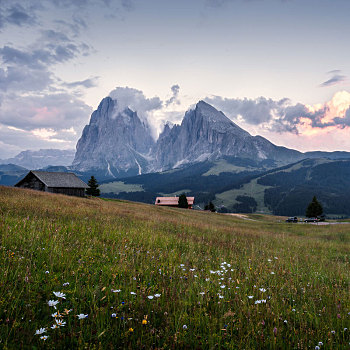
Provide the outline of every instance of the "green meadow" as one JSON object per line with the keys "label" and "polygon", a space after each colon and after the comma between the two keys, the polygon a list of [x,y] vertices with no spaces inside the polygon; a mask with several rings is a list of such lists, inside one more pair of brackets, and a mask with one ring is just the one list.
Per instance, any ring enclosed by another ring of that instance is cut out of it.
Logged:
{"label": "green meadow", "polygon": [[83,199],[0,186],[0,348],[9,349],[269,349],[350,349],[350,268],[349,264],[350,224],[336,225],[288,224],[280,217],[257,215],[241,217],[173,208],[161,208],[145,204],[89,198]]}

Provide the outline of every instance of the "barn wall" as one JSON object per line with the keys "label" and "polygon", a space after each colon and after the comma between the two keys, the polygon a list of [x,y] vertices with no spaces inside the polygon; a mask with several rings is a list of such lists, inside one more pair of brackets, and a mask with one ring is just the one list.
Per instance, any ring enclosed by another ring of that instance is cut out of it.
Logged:
{"label": "barn wall", "polygon": [[25,178],[18,187],[23,188],[27,188],[41,191],[45,191],[45,185],[40,180],[33,176],[29,176]]}
{"label": "barn wall", "polygon": [[52,193],[63,194],[73,196],[84,197],[85,195],[85,189],[83,188],[58,188],[52,187],[54,188],[48,188],[47,191]]}

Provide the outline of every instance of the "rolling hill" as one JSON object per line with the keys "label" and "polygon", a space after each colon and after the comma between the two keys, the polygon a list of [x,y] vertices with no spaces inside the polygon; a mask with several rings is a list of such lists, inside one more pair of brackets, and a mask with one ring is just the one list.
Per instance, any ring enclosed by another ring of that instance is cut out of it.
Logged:
{"label": "rolling hill", "polygon": [[325,213],[329,215],[344,216],[350,216],[350,204],[348,200],[350,193],[350,160],[333,160],[324,158],[303,160],[296,163],[275,169],[273,162],[257,162],[250,160],[231,157],[224,157],[223,159],[198,163],[194,165],[161,173],[146,174],[101,184],[101,190],[104,196],[153,203],[156,196],[167,195],[178,195],[182,193],[196,197],[196,204],[202,208],[207,202],[212,201],[222,212],[259,212],[280,215],[304,215],[306,207],[315,194],[324,206]]}

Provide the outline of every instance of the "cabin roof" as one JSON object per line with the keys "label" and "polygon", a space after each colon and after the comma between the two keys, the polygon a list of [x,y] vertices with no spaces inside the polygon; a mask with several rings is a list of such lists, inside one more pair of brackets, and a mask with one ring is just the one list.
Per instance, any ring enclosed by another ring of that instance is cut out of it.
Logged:
{"label": "cabin roof", "polygon": [[15,186],[19,185],[27,176],[31,173],[41,181],[48,187],[63,188],[88,188],[88,185],[79,178],[73,173],[57,172],[35,171],[30,171],[25,177],[25,178],[18,182]]}
{"label": "cabin roof", "polygon": [[[157,197],[155,203],[157,205],[178,205],[179,197]],[[189,205],[193,205],[194,201],[194,197],[186,197]]]}

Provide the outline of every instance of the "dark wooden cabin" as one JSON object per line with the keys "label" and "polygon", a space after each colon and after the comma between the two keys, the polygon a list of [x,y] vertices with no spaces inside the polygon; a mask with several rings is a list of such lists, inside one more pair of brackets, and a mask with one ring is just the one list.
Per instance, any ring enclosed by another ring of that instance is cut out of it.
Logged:
{"label": "dark wooden cabin", "polygon": [[30,171],[24,178],[14,185],[16,187],[25,188],[42,191],[53,193],[56,193],[74,196],[85,197],[85,189],[88,188],[87,184],[80,179],[73,173],[56,172],[34,171]]}

